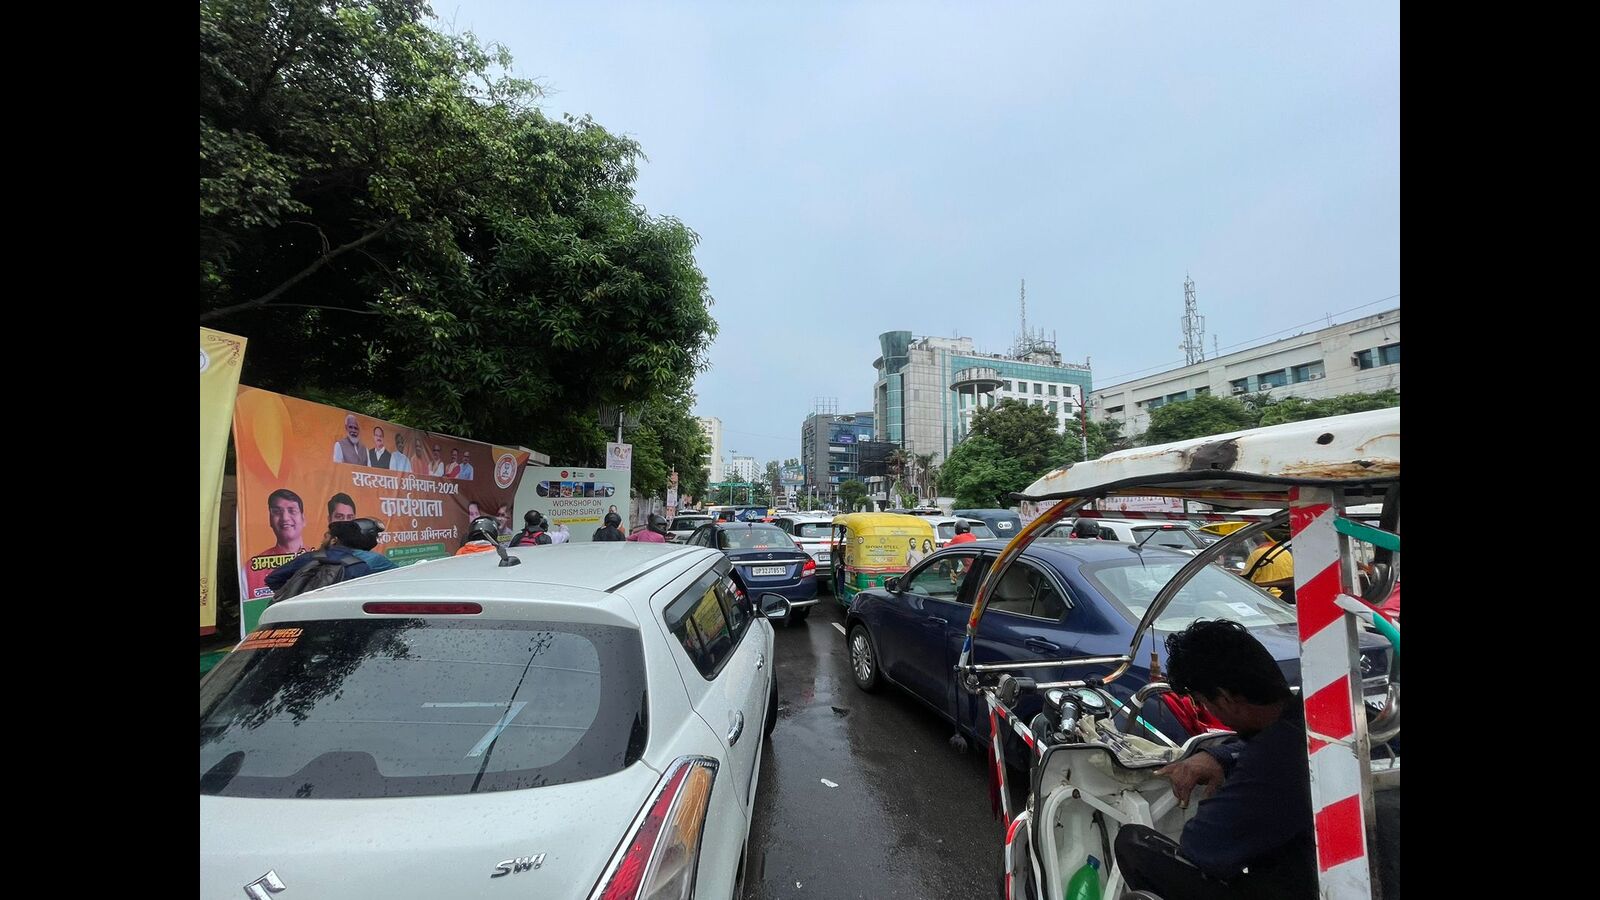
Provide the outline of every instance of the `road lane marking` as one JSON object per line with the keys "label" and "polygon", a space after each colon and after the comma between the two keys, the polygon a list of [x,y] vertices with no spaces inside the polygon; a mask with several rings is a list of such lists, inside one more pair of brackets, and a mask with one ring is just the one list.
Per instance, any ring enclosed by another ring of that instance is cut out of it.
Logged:
{"label": "road lane marking", "polygon": [[832,626],[838,630],[842,635],[847,633],[841,624],[837,622],[832,622]]}

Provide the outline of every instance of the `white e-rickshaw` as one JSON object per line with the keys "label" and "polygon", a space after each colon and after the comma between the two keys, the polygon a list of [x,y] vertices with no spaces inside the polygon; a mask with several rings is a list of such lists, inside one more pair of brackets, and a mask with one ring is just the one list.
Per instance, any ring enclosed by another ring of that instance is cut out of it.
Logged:
{"label": "white e-rickshaw", "polygon": [[[962,688],[985,699],[990,712],[992,759],[1005,831],[1003,886],[1006,899],[1062,900],[1067,883],[1095,856],[1101,897],[1115,900],[1128,889],[1112,853],[1118,830],[1125,824],[1144,824],[1176,840],[1200,804],[1182,807],[1157,770],[1231,734],[1213,730],[1190,737],[1162,735],[1140,715],[1144,702],[1171,689],[1155,675],[1124,704],[1106,689],[1130,668],[1145,636],[1189,580],[1232,548],[1288,521],[1293,547],[1295,606],[1301,645],[1299,694],[1305,714],[1320,897],[1332,900],[1371,900],[1398,895],[1399,626],[1375,611],[1399,578],[1400,428],[1398,408],[1299,422],[1126,451],[1053,471],[1033,484],[1019,500],[1050,505],[1007,545],[978,587],[957,671]],[[1125,655],[988,663],[973,659],[974,638],[994,589],[1021,552],[1055,523],[1097,501],[1135,495],[1172,497],[1207,504],[1212,512],[1173,514],[1174,519],[1222,518],[1230,508],[1277,511],[1204,548],[1155,594]],[[1369,701],[1363,689],[1375,679],[1362,670],[1357,637],[1363,627],[1382,633],[1393,647],[1381,700]],[[1031,778],[1023,810],[1013,810],[1006,784],[1005,733],[1014,733],[1027,750]],[[1018,699],[1028,692],[1043,698],[1044,711],[1025,723],[1015,714]],[[1345,516],[1350,506],[1381,503],[1377,528]],[[1379,822],[1379,806],[1393,812],[1395,822]]]}

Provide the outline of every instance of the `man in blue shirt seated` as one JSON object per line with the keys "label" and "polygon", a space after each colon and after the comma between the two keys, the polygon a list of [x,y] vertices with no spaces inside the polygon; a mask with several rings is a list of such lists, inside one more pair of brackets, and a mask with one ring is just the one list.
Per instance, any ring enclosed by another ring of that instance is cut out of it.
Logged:
{"label": "man in blue shirt seated", "polygon": [[1130,888],[1154,893],[1165,900],[1199,898],[1268,898],[1294,900],[1318,896],[1305,726],[1302,709],[1270,652],[1236,621],[1198,621],[1167,639],[1169,681],[1175,692],[1187,695],[1238,734],[1156,772],[1172,781],[1174,793],[1185,808],[1196,786],[1213,787],[1176,842],[1145,826],[1127,825],[1118,830],[1115,857]]}
{"label": "man in blue shirt seated", "polygon": [[[354,520],[330,522],[328,536],[319,548],[336,561],[352,555],[361,560],[362,564],[353,565],[345,575],[345,580],[397,568],[397,565],[382,555],[373,551],[379,536],[384,530],[382,525],[370,518],[359,518]],[[282,588],[296,572],[314,559],[315,553],[302,553],[290,562],[280,566],[267,576],[266,583],[275,592]]]}

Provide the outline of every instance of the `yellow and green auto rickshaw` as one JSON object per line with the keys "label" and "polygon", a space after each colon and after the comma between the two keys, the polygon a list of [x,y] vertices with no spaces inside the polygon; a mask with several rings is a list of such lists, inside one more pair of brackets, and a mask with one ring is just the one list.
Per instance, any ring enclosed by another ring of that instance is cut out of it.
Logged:
{"label": "yellow and green auto rickshaw", "polygon": [[888,578],[899,576],[939,546],[931,521],[925,517],[887,513],[854,513],[836,516],[833,521],[832,555],[834,595],[847,609],[859,591],[883,586]]}

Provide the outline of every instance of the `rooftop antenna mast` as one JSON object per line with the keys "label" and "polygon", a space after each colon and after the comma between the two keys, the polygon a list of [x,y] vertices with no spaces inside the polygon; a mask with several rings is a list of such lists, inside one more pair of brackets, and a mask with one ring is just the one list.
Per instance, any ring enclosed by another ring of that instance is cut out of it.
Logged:
{"label": "rooftop antenna mast", "polygon": [[1185,302],[1185,313],[1182,319],[1183,335],[1183,342],[1180,346],[1186,353],[1186,365],[1192,365],[1204,361],[1204,317],[1198,314],[1195,296],[1195,285],[1187,273],[1184,284]]}

